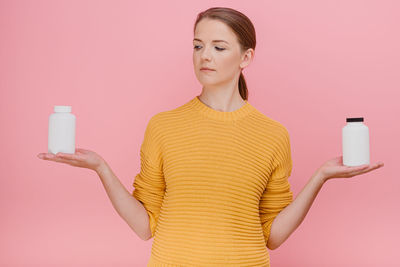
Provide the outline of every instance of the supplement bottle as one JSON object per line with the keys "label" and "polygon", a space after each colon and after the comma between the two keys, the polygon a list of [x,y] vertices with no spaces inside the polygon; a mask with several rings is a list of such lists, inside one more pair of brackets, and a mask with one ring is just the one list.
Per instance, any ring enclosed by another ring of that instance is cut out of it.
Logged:
{"label": "supplement bottle", "polygon": [[370,164],[370,156],[369,133],[369,128],[363,123],[364,119],[363,117],[359,117],[355,118],[346,118],[347,123],[342,129],[342,147],[343,165],[350,166],[357,166],[366,164]]}
{"label": "supplement bottle", "polygon": [[48,135],[48,153],[57,154],[58,152],[74,154],[75,152],[75,129],[76,117],[71,112],[71,106],[54,106],[54,113],[49,116]]}

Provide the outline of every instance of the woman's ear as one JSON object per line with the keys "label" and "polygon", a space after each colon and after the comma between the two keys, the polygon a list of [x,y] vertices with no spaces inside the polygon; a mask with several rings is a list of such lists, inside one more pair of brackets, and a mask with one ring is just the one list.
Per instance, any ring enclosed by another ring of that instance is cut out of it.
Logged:
{"label": "woman's ear", "polygon": [[254,49],[250,48],[243,53],[242,58],[242,62],[240,64],[240,68],[244,69],[246,67],[249,65],[254,57],[255,51],[254,53]]}

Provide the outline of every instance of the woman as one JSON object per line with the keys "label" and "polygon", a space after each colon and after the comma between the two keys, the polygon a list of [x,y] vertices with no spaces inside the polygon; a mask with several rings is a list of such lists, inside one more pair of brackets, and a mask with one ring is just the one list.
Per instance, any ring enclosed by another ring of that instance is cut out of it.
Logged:
{"label": "woman", "polygon": [[247,101],[248,93],[242,70],[249,65],[254,56],[256,41],[255,30],[250,20],[240,12],[229,8],[211,8],[198,15],[194,28],[193,53],[194,70],[197,78],[203,86],[201,94],[178,108],[156,114],[149,120],[140,152],[141,160],[141,171],[135,177],[134,184],[135,190],[130,194],[120,182],[104,159],[94,152],[77,148],[75,154],[58,153],[54,155],[45,153],[38,154],[40,158],[91,169],[97,172],[115,209],[143,241],[154,237],[149,266],[205,266],[209,265],[250,266],[269,266],[268,249],[277,249],[302,222],[323,184],[329,179],[353,177],[382,167],[383,163],[353,167],[342,166],[342,156],[331,159],[317,169],[307,184],[294,200],[288,181],[292,168],[289,134],[283,125],[261,113]]}

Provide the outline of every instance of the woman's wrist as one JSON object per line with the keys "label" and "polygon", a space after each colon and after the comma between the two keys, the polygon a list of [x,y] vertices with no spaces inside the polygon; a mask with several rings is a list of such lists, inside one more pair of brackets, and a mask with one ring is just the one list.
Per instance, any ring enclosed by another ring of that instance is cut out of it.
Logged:
{"label": "woman's wrist", "polygon": [[313,178],[317,180],[321,183],[323,184],[330,178],[326,177],[319,169],[314,173]]}
{"label": "woman's wrist", "polygon": [[105,161],[101,161],[101,163],[94,169],[96,173],[100,176],[107,170],[108,166],[106,162]]}

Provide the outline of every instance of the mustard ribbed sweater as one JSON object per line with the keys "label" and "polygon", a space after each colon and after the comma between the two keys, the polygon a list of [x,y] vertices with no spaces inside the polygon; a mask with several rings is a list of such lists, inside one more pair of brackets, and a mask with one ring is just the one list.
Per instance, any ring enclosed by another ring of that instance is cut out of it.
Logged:
{"label": "mustard ribbed sweater", "polygon": [[140,151],[141,169],[134,179],[132,195],[143,204],[148,213],[153,240],[150,259],[147,266],[270,266],[269,255],[266,244],[269,237],[272,222],[279,212],[292,202],[293,196],[288,179],[292,169],[292,164],[288,130],[283,125],[261,113],[247,101],[243,106],[233,112],[223,112],[215,110],[206,105],[196,96],[185,104],[174,109],[155,114],[149,121],[144,136]]}

